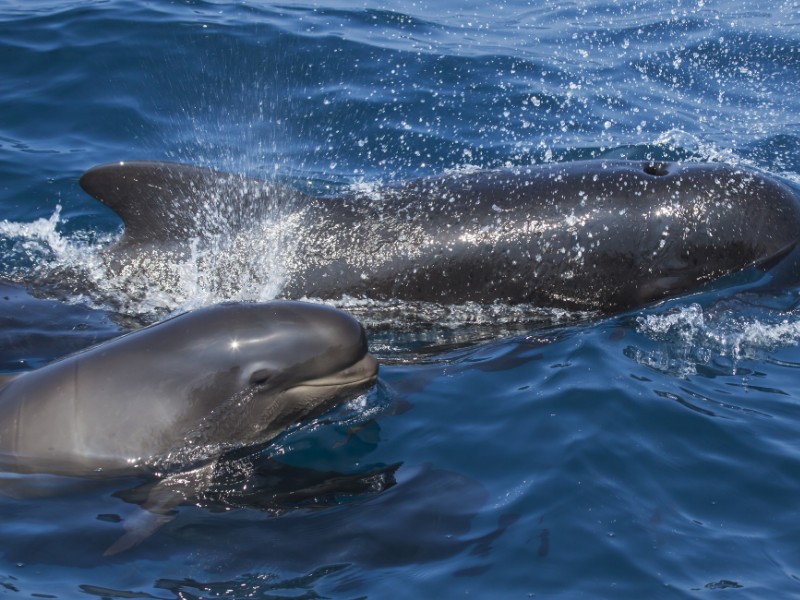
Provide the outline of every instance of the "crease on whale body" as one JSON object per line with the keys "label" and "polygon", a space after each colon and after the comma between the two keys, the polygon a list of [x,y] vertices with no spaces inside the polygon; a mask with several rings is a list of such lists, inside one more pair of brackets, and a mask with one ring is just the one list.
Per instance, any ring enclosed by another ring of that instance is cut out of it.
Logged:
{"label": "crease on whale body", "polygon": [[122,238],[102,254],[108,270],[115,274],[138,274],[185,255],[194,244],[216,243],[221,236],[240,241],[244,255],[256,255],[257,224],[267,216],[279,219],[276,268],[281,271],[276,296],[288,298],[395,300],[444,304],[501,303],[613,313],[690,291],[705,283],[752,266],[772,267],[794,250],[800,235],[800,203],[787,185],[752,170],[722,164],[590,160],[431,177],[377,188],[370,193],[354,191],[335,198],[313,197],[275,183],[183,164],[156,162],[127,162],[93,167],[80,178],[82,189],[114,210],[125,224]]}

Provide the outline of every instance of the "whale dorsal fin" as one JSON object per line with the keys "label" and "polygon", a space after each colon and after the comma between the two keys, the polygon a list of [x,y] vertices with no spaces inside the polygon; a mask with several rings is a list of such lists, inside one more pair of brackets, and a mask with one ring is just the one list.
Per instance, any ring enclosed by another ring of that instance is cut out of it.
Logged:
{"label": "whale dorsal fin", "polygon": [[[268,204],[289,194],[293,197],[303,195],[273,183],[240,175],[230,174],[196,166],[165,162],[135,161],[97,166],[84,173],[80,180],[81,187],[89,194],[116,212],[125,224],[125,232],[120,244],[136,244],[158,242],[180,242],[198,236],[198,225],[231,228],[241,227],[243,220],[257,216]],[[213,213],[210,218],[202,216]]]}

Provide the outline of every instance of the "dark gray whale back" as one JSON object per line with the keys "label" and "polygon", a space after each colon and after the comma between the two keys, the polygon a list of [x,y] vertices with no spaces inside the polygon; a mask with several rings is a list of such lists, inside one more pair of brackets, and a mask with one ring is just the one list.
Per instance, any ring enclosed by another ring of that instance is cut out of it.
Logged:
{"label": "dark gray whale back", "polygon": [[313,198],[275,184],[186,165],[142,162],[107,165],[91,169],[81,179],[82,188],[121,215],[127,231],[111,255],[126,256],[155,248],[175,248],[197,233],[197,215],[206,210],[208,196],[230,200],[217,225],[235,230],[247,227],[260,208],[274,202],[291,208],[303,221],[286,264],[290,265],[282,295],[288,298],[309,297],[332,299],[348,296],[380,300],[401,299],[451,304],[496,302],[614,312],[691,290],[708,281],[759,263],[769,263],[792,249],[800,236],[800,204],[788,186],[750,170],[715,164],[596,160],[457,174],[412,181],[335,198]]}

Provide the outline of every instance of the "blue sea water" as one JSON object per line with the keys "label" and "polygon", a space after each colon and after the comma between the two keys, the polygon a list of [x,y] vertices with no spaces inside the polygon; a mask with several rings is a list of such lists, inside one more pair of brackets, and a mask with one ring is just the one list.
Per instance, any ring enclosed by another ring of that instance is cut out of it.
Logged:
{"label": "blue sea water", "polygon": [[[247,476],[247,493],[238,479],[198,506],[181,506],[175,518],[135,548],[114,556],[103,556],[137,512],[137,480],[69,481],[4,474],[0,482],[0,596],[73,598],[686,598],[723,593],[736,598],[800,597],[799,287],[755,294],[742,279],[709,290],[606,319],[553,313],[544,322],[519,324],[513,309],[448,308],[424,328],[370,318],[361,306],[350,307],[368,326],[373,350],[383,361],[379,385],[366,396],[278,439]],[[80,191],[76,178],[98,163],[137,159],[175,160],[280,179],[315,193],[454,170],[602,157],[717,161],[753,167],[798,186],[800,176],[800,3],[793,1],[493,2],[415,0],[233,3],[208,0],[0,0],[0,248],[4,283],[0,292],[0,369],[24,371],[170,313],[217,301],[266,299],[245,281],[212,290],[190,275],[174,295],[153,283],[132,299],[76,290],[54,297],[24,286],[48,270],[91,261],[92,249],[119,231],[119,219]],[[33,484],[40,494],[14,493]]]}

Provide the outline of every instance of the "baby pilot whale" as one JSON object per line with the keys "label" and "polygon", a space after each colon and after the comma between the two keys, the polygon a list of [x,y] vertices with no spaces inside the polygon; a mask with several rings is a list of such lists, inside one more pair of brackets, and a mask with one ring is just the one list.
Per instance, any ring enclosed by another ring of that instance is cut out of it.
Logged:
{"label": "baby pilot whale", "polygon": [[115,272],[134,270],[157,256],[173,256],[225,228],[232,238],[256,227],[259,217],[278,205],[295,233],[285,255],[276,260],[287,268],[279,297],[337,299],[346,296],[376,300],[403,300],[453,304],[468,302],[522,304],[612,313],[690,291],[709,281],[751,266],[771,267],[793,250],[800,236],[800,202],[786,185],[752,170],[722,164],[591,160],[430,177],[331,198],[315,198],[270,182],[187,165],[158,162],[130,162],[95,167],[81,176],[82,189],[114,210],[124,221],[125,235],[105,253],[105,263]]}
{"label": "baby pilot whale", "polygon": [[365,331],[355,319],[333,308],[301,302],[279,301],[263,304],[225,304],[197,310],[120,337],[9,379],[0,390],[0,466],[6,470],[76,476],[155,474],[159,477],[200,467],[237,450],[264,444],[293,424],[316,416],[372,387],[377,378],[377,362],[368,352]]}

